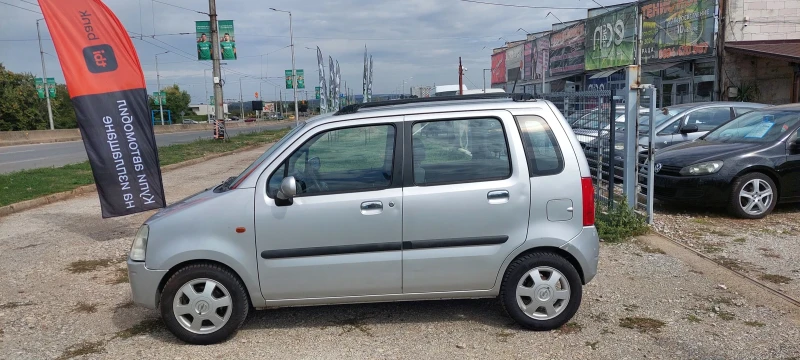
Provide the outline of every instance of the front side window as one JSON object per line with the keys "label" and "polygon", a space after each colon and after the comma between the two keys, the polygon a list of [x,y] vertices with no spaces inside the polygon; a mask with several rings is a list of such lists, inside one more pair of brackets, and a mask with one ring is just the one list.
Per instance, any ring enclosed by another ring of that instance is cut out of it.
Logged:
{"label": "front side window", "polygon": [[686,118],[685,125],[697,125],[699,131],[710,131],[731,119],[731,111],[729,107],[719,107],[715,108],[708,108],[695,111],[689,114]]}
{"label": "front side window", "polygon": [[325,131],[313,137],[296,150],[270,177],[267,189],[269,196],[275,197],[282,180],[287,176],[294,176],[297,182],[297,196],[334,193],[377,190],[389,187],[392,181],[395,138],[395,126],[382,124]]}
{"label": "front side window", "polygon": [[552,175],[560,173],[564,167],[563,158],[559,147],[552,130],[544,119],[538,116],[518,116],[517,121],[520,129],[528,163],[530,177]]}
{"label": "front side window", "polygon": [[496,180],[508,178],[511,174],[511,167],[505,133],[501,122],[497,119],[477,119],[421,122],[415,123],[412,128],[413,162],[413,177],[416,185],[429,185]]}

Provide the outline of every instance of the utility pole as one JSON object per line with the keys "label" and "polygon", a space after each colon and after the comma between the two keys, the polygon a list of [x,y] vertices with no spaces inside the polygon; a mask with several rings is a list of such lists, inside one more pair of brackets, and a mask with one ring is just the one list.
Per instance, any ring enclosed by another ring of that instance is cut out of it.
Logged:
{"label": "utility pole", "polygon": [[242,84],[242,80],[241,76],[239,80],[240,84],[240,118],[243,122],[245,116],[244,115],[243,101]]}
{"label": "utility pole", "polygon": [[44,90],[47,104],[48,114],[50,129],[54,131],[54,124],[52,112],[51,102],[49,92],[49,86],[47,80],[46,70],[43,50],[39,28],[39,21],[45,19],[37,19],[36,21],[38,41],[39,42],[40,52],[43,74],[43,78]]}
{"label": "utility pole", "polygon": [[[212,46],[213,82],[214,90],[214,99],[215,117],[216,121],[222,121],[224,127],[223,82],[221,78],[221,59],[216,7],[215,0],[209,0],[209,13],[211,34]],[[227,142],[227,135],[223,137]]]}
{"label": "utility pole", "polygon": [[485,75],[487,70],[492,70],[490,69],[483,69],[482,73],[483,77],[483,92],[485,95],[486,91],[486,77]]}
{"label": "utility pole", "polygon": [[463,58],[459,57],[458,80],[459,78],[459,89],[458,91],[459,95],[463,95],[463,74],[462,59]]}
{"label": "utility pole", "polygon": [[[210,100],[208,95],[207,82],[207,73],[206,73],[208,69],[204,69],[204,82],[205,98],[206,100]],[[209,119],[210,121],[210,113],[208,110],[208,106],[211,105],[210,103],[209,105],[207,105],[205,110],[207,113],[207,123]]]}
{"label": "utility pole", "polygon": [[163,110],[163,103],[165,99],[162,99],[160,95],[161,93],[160,79],[160,75],[158,67],[158,55],[160,55],[168,53],[168,50],[167,52],[159,53],[155,55],[155,60],[157,75],[157,83],[158,89],[157,94],[159,102],[160,115],[160,119],[161,125],[164,125]]}
{"label": "utility pole", "polygon": [[279,91],[279,99],[280,109],[279,113],[280,113],[282,117],[284,113],[284,106],[282,98],[282,96],[283,90]]}
{"label": "utility pole", "polygon": [[294,103],[295,113],[295,117],[296,125],[299,124],[299,110],[297,94],[297,77],[295,65],[295,49],[293,39],[292,14],[290,11],[279,10],[274,8],[269,8],[272,10],[277,12],[281,12],[288,13],[289,17],[290,33],[290,42],[292,62],[292,78]]}

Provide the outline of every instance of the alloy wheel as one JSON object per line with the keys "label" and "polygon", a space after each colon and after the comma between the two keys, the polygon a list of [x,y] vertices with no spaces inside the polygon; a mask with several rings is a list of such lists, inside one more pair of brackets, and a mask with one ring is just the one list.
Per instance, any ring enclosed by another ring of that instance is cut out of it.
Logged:
{"label": "alloy wheel", "polygon": [[741,189],[739,196],[739,205],[744,212],[750,215],[760,215],[766,212],[770,207],[774,199],[774,193],[769,183],[761,179],[756,178],[747,182]]}

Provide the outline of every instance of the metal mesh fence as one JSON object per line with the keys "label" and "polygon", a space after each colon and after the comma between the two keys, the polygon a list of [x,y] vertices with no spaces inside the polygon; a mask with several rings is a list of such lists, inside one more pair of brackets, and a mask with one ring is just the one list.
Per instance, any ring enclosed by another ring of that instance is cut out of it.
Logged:
{"label": "metal mesh fence", "polygon": [[610,207],[618,205],[625,201],[622,195],[623,165],[621,158],[622,153],[625,122],[625,106],[616,100],[611,90],[603,91],[571,92],[540,94],[539,98],[551,101],[562,113],[567,120],[580,143],[588,162],[595,187],[595,197],[597,201]]}

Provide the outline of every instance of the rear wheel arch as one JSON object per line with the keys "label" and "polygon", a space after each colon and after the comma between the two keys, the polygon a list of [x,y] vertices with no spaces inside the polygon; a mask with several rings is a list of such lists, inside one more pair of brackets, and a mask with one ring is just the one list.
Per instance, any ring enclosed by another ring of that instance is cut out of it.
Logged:
{"label": "rear wheel arch", "polygon": [[579,275],[583,285],[587,284],[586,283],[584,272],[579,262],[572,254],[565,250],[554,246],[541,246],[530,248],[520,253],[510,260],[499,273],[498,280],[498,285],[501,284],[509,265],[510,267],[515,261],[532,253],[541,252],[549,252],[564,257],[575,268]]}

